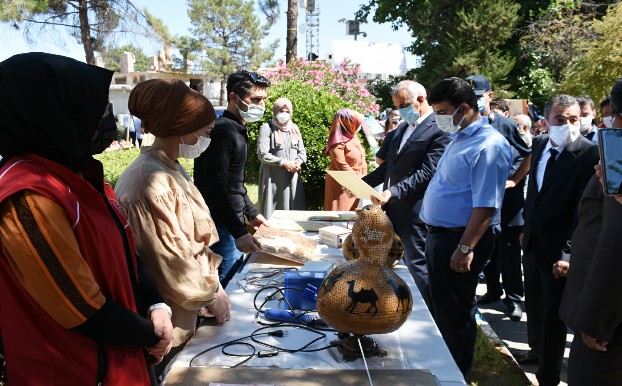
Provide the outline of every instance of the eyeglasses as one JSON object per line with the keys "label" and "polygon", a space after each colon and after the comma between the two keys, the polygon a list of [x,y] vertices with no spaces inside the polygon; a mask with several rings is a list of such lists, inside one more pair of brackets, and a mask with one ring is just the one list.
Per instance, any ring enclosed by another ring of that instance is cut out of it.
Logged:
{"label": "eyeglasses", "polygon": [[270,82],[265,76],[255,73],[257,72],[242,71],[241,74],[244,77],[238,81],[232,88],[231,90],[233,90],[242,83],[246,81],[250,81],[254,84],[257,84],[263,87],[267,87],[272,86]]}

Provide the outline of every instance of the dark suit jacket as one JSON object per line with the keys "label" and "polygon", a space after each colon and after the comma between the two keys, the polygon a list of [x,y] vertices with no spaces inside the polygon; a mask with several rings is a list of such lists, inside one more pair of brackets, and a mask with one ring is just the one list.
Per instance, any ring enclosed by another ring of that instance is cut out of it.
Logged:
{"label": "dark suit jacket", "polygon": [[433,112],[416,128],[399,153],[398,150],[408,123],[403,123],[395,129],[395,133],[389,145],[385,161],[376,169],[362,179],[371,186],[376,186],[383,182],[383,189],[390,189],[393,197],[384,207],[388,215],[393,222],[396,229],[403,225],[411,227],[414,222],[420,222],[419,213],[425,191],[436,169],[437,164],[451,138],[440,129],[436,123],[435,115]]}
{"label": "dark suit jacket", "polygon": [[598,146],[581,136],[571,144],[567,145],[559,155],[552,168],[544,180],[541,188],[538,193],[536,180],[537,166],[543,151],[549,140],[549,134],[537,136],[533,139],[531,163],[527,194],[524,210],[525,223],[523,228],[524,238],[524,251],[533,253],[537,261],[543,264],[552,264],[566,254],[565,259],[569,259],[570,247],[570,241],[576,225],[576,214],[580,198],[587,183],[595,172],[593,167],[599,160]]}
{"label": "dark suit jacket", "polygon": [[[509,227],[519,227],[523,225],[524,221],[523,217],[524,197],[524,191],[526,178],[522,178],[515,187],[506,189],[504,195],[501,211],[501,224],[502,228]],[[512,157],[512,163],[510,173],[510,177],[514,174],[522,162],[524,158],[515,147],[511,147]]]}
{"label": "dark suit jacket", "polygon": [[[575,333],[575,339],[581,339],[578,332],[583,332],[594,338],[610,342],[608,351],[603,353],[595,350],[575,350],[576,363],[586,363],[596,368],[591,371],[601,372],[603,376],[598,379],[604,384],[618,384],[620,374],[619,367],[622,359],[619,350],[622,333],[622,281],[619,276],[622,269],[621,251],[622,247],[622,238],[620,234],[622,227],[622,206],[611,197],[603,196],[602,187],[597,178],[593,178],[588,185],[582,198],[579,215],[579,224],[573,237],[573,247],[569,273],[560,308],[560,316]],[[593,381],[579,379],[580,384],[588,384]],[[590,372],[580,372],[580,374],[590,374]]]}

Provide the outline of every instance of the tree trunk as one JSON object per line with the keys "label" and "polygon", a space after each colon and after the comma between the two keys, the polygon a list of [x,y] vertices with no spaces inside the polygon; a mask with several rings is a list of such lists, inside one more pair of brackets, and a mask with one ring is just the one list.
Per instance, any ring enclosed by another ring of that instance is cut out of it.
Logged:
{"label": "tree trunk", "polygon": [[93,46],[94,46],[91,36],[90,26],[88,18],[88,0],[79,0],[79,10],[78,8],[80,26],[81,38],[82,43],[84,48],[85,54],[86,63],[94,65],[95,63],[94,50]]}
{"label": "tree trunk", "polygon": [[227,106],[228,100],[228,96],[226,90],[227,76],[226,76],[221,80],[220,95],[220,105],[223,106]]}
{"label": "tree trunk", "polygon": [[297,55],[297,29],[298,7],[298,0],[288,0],[287,21],[287,32],[286,55],[286,63],[290,63],[291,61],[296,59]]}

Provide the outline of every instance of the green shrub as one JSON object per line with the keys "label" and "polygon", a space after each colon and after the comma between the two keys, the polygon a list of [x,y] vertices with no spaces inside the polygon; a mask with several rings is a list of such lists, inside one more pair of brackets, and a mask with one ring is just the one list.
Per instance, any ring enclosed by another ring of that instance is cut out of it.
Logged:
{"label": "green shrub", "polygon": [[249,124],[249,155],[246,173],[247,181],[256,183],[259,175],[259,161],[257,155],[257,139],[259,127],[272,118],[272,108],[276,99],[285,97],[292,101],[293,107],[292,121],[299,127],[307,153],[307,162],[303,165],[302,174],[308,209],[322,209],[324,200],[324,182],[329,159],[323,155],[327,141],[330,125],[337,110],[345,107],[352,108],[351,104],[346,102],[325,89],[316,89],[312,86],[299,80],[283,80],[268,89],[268,98],[266,102],[266,113],[261,121]]}
{"label": "green shrub", "polygon": [[[105,152],[94,157],[102,162],[104,166],[104,178],[113,188],[122,172],[134,161],[139,154],[139,149],[135,148],[125,150]],[[193,160],[181,159],[180,157],[180,162],[192,177],[193,173],[193,167],[194,165]]]}

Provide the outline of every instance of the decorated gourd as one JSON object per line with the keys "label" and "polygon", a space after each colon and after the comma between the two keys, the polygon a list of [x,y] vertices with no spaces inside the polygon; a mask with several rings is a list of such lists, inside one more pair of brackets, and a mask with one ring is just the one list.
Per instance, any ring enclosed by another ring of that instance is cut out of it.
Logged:
{"label": "decorated gourd", "polygon": [[348,261],[334,269],[323,282],[318,292],[317,306],[319,315],[326,323],[339,332],[359,335],[388,333],[397,330],[406,320],[412,311],[412,296],[407,284],[387,265],[387,257],[392,247],[395,236],[392,223],[379,206],[368,206],[358,211],[352,229],[352,239],[359,254],[358,259]]}

